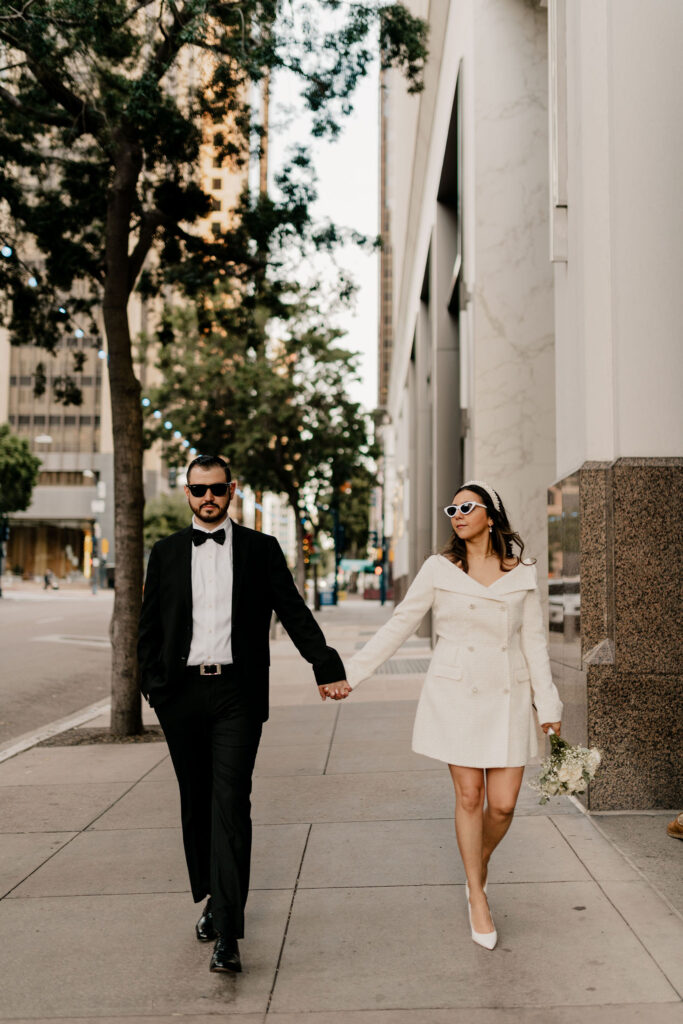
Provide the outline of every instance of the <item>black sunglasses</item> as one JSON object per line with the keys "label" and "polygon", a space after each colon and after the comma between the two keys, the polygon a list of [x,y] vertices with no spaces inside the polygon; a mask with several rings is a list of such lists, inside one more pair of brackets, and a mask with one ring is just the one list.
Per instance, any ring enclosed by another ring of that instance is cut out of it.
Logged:
{"label": "black sunglasses", "polygon": [[187,484],[188,488],[193,497],[199,498],[204,497],[208,490],[216,497],[224,497],[228,491],[229,485],[226,481],[221,483],[199,484]]}

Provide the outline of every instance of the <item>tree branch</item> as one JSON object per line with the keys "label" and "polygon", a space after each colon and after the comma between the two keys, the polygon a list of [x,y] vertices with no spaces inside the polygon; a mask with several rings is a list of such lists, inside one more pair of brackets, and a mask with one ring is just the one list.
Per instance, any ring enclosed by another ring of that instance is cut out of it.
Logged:
{"label": "tree branch", "polygon": [[72,127],[73,123],[70,119],[63,115],[59,114],[54,114],[47,111],[37,110],[24,104],[6,88],[0,86],[0,98],[4,99],[6,103],[14,107],[20,113],[38,119],[41,123],[59,127],[68,128]]}

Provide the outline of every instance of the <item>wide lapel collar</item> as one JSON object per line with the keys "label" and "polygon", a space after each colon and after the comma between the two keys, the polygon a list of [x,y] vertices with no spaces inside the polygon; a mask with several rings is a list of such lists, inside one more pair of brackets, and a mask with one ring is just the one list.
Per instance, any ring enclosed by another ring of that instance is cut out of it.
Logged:
{"label": "wide lapel collar", "polygon": [[233,618],[235,613],[235,609],[238,605],[238,597],[245,569],[250,538],[250,531],[238,524],[232,521],[232,546],[233,568],[233,585],[232,592]]}
{"label": "wide lapel collar", "polygon": [[189,610],[190,618],[192,617],[193,606],[192,597],[192,524],[180,531],[178,535],[181,545],[181,561],[182,571],[181,576],[182,596]]}
{"label": "wide lapel collar", "polygon": [[496,600],[516,591],[534,589],[536,585],[536,574],[534,565],[520,565],[506,574],[489,587],[484,586],[456,566],[449,562],[444,556],[440,556],[435,582],[438,588],[458,593]]}

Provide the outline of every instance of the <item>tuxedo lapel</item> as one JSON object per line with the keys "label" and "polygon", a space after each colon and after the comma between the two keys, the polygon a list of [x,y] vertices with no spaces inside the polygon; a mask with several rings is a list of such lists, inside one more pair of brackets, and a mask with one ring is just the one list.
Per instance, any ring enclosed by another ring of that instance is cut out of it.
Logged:
{"label": "tuxedo lapel", "polygon": [[191,623],[193,612],[192,589],[192,525],[179,532],[179,538],[181,546],[180,564],[181,568],[180,578],[181,594],[181,598],[187,607],[189,619]]}
{"label": "tuxedo lapel", "polygon": [[239,593],[246,565],[249,542],[249,531],[232,521],[232,546],[233,568],[232,609],[232,617],[234,622],[236,611],[239,607]]}

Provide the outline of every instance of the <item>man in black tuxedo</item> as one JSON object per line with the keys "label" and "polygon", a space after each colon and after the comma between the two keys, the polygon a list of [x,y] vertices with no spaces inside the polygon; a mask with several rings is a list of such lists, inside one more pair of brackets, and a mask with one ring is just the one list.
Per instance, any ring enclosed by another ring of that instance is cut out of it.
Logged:
{"label": "man in black tuxedo", "polygon": [[149,558],[140,623],[138,648],[142,692],[156,712],[166,738],[180,790],[183,839],[194,902],[210,897],[195,929],[201,942],[216,939],[210,970],[240,972],[241,965],[237,940],[244,936],[244,912],[248,891],[251,849],[251,780],[263,722],[268,719],[269,627],[274,610],[303,657],[312,663],[321,698],[343,699],[349,691],[342,662],[336,651],[327,646],[322,632],[296,588],[277,539],[231,522],[227,512],[235,487],[227,464],[221,457],[201,455],[188,468],[185,491],[193,516],[192,525],[156,543]]}

